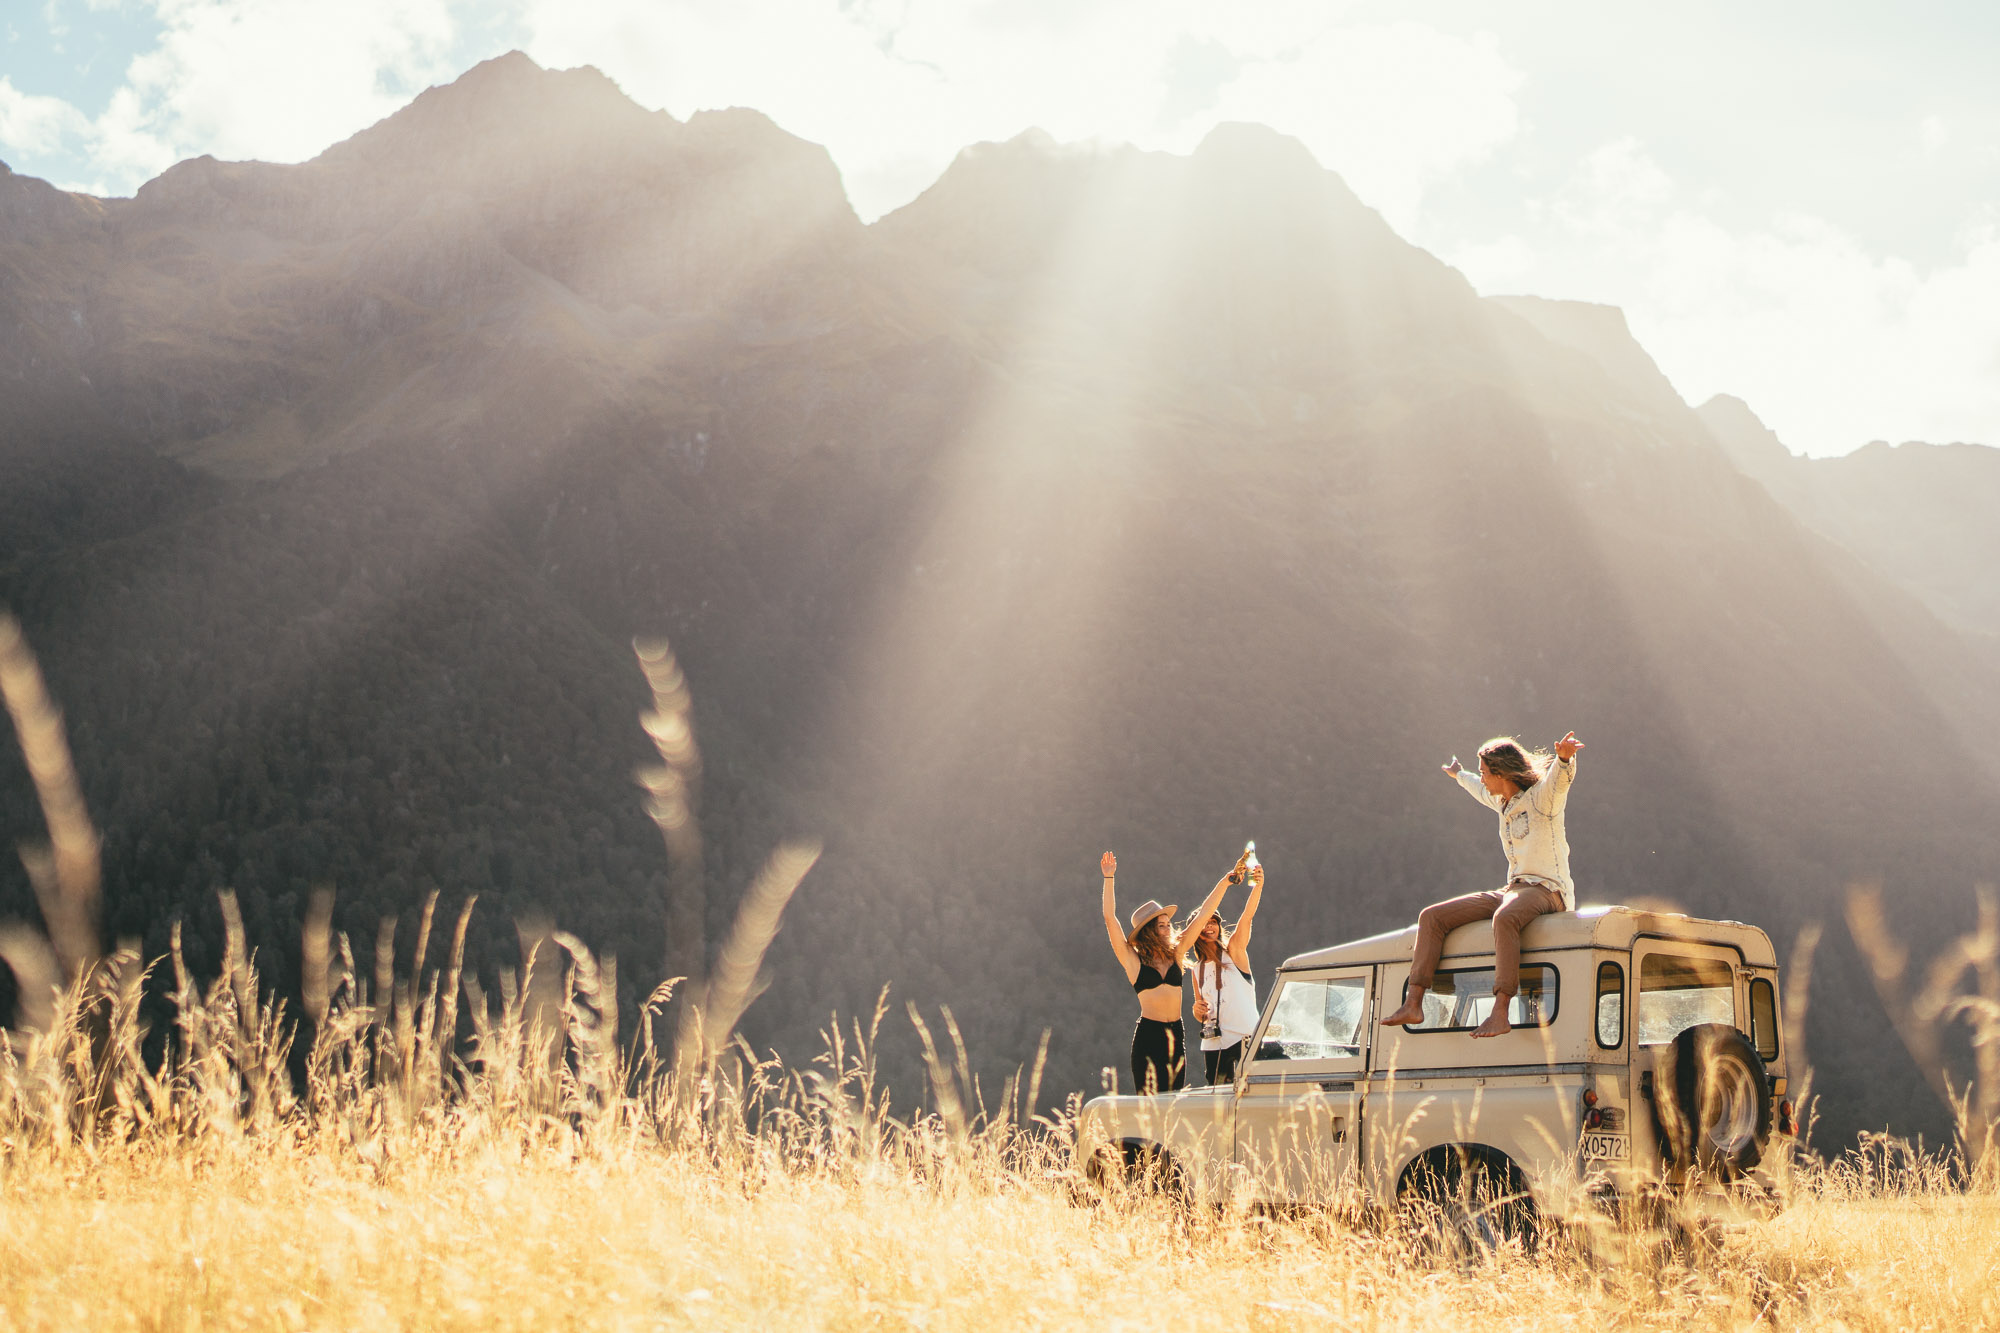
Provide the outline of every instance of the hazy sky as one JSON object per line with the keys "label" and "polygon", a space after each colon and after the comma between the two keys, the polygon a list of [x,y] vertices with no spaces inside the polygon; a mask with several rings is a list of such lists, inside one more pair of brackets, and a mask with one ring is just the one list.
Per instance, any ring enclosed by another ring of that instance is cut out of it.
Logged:
{"label": "hazy sky", "polygon": [[122,194],[187,155],[298,161],[393,111],[418,90],[514,46],[550,67],[596,64],[642,104],[682,116],[707,106],[750,105],[831,151],[864,218],[895,208],[929,185],[961,146],[1039,126],[1057,136],[1186,151],[1218,120],[1258,120],[1297,136],[1406,236],[1462,269],[1479,289],[1613,302],[1691,403],[1724,391],[1745,397],[1794,449],[1834,454],[1874,438],[2000,441],[2000,6],[1985,0],[1906,6],[1831,2],[1650,5],[1529,0],[1276,1],[1083,0],[0,0],[0,160],[68,187]]}

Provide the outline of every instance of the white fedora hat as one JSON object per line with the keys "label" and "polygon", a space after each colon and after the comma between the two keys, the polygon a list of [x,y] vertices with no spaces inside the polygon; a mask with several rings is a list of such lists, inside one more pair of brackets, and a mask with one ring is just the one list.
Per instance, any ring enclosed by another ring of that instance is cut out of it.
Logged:
{"label": "white fedora hat", "polygon": [[1162,916],[1171,917],[1178,911],[1177,905],[1162,905],[1156,900],[1148,900],[1133,911],[1129,917],[1130,927],[1128,934],[1128,944],[1132,943],[1142,928],[1154,919]]}

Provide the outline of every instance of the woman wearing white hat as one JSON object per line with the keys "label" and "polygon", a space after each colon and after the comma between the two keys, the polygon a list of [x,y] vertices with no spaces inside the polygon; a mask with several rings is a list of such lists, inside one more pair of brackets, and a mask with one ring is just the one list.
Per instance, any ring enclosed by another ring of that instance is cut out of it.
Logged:
{"label": "woman wearing white hat", "polygon": [[1177,907],[1150,900],[1131,913],[1128,930],[1120,927],[1115,910],[1114,883],[1117,859],[1108,851],[1101,857],[1104,920],[1111,945],[1139,999],[1140,1017],[1132,1039],[1131,1066],[1135,1090],[1141,1093],[1179,1091],[1185,1084],[1186,1064],[1182,1026],[1182,962],[1189,946],[1214,915],[1229,885],[1239,877],[1233,868],[1217,884],[1182,932],[1173,931],[1171,920]]}

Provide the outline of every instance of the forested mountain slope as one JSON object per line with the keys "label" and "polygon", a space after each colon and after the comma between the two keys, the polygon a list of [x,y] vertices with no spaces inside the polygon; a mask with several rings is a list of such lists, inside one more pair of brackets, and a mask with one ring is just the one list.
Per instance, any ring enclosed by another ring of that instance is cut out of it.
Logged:
{"label": "forested mountain slope", "polygon": [[[1477,296],[1458,274],[1403,241],[1293,141],[1258,127],[1222,127],[1190,157],[1068,149],[1037,136],[969,149],[922,198],[870,227],[856,221],[826,155],[744,110],[677,120],[636,108],[592,70],[549,73],[516,55],[484,65],[306,165],[182,163],[126,201],[82,199],[0,176],[0,406],[7,421],[0,600],[21,616],[63,704],[105,843],[109,929],[162,949],[173,917],[189,919],[197,968],[214,966],[215,887],[242,894],[263,965],[290,985],[306,893],[330,881],[364,964],[379,914],[480,893],[473,944],[482,969],[513,963],[515,920],[548,917],[618,955],[627,1014],[664,971],[698,964],[764,852],[785,832],[824,837],[828,850],[787,917],[751,1036],[809,1056],[830,1011],[866,1012],[878,993],[952,1010],[988,1077],[1026,1061],[1051,1028],[1049,1089],[1095,1088],[1099,1067],[1120,1064],[1134,1008],[1097,922],[1097,852],[1118,850],[1126,895],[1192,903],[1251,836],[1272,870],[1257,962],[1409,920],[1425,900],[1491,884],[1503,870],[1489,818],[1435,771],[1494,732],[1587,739],[1570,832],[1584,900],[1658,899],[1766,925],[1783,949],[1805,921],[1836,922],[1850,881],[1882,879],[1920,943],[1969,925],[1972,883],[2000,865],[1990,777],[1931,679],[1886,633],[1878,596],[1919,626],[1935,618],[1895,588],[1859,593],[1819,540],[1738,468],[1605,313]],[[666,634],[689,672],[706,763],[706,937],[666,938],[666,864],[630,776],[647,757],[630,638]],[[1832,1131],[1940,1126],[1836,925],[1820,963],[1810,1020]],[[13,751],[0,758],[0,832],[33,834],[33,797]],[[20,869],[0,866],[0,912],[33,915]],[[914,1096],[913,1048],[898,1037],[890,1065]]]}

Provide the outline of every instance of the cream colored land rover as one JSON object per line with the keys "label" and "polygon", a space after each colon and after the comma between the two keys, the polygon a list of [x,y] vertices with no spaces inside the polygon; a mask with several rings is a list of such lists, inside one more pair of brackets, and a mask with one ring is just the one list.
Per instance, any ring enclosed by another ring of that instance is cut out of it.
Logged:
{"label": "cream colored land rover", "polygon": [[1499,1231],[1584,1199],[1608,1204],[1667,1187],[1704,1189],[1739,1199],[1773,1203],[1772,1168],[1794,1132],[1775,953],[1768,935],[1752,925],[1621,907],[1589,907],[1539,918],[1523,932],[1520,988],[1511,1005],[1512,1033],[1474,1040],[1493,1003],[1492,925],[1480,922],[1451,932],[1420,1024],[1384,1029],[1377,1022],[1403,995],[1415,941],[1415,927],[1289,958],[1278,971],[1235,1083],[1157,1096],[1105,1096],[1085,1104],[1077,1131],[1078,1166],[1092,1184],[1144,1176],[1209,1202],[1398,1204],[1420,1199]]}

